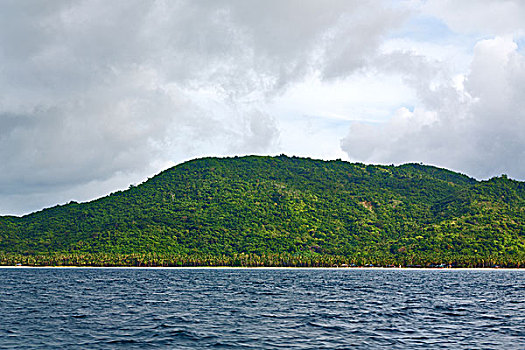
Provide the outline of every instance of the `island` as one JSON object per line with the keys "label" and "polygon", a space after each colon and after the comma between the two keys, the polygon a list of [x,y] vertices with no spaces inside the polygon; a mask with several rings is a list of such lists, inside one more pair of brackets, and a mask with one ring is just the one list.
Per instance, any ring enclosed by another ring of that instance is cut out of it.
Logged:
{"label": "island", "polygon": [[0,265],[63,266],[178,266],[314,267],[351,266],[442,267],[521,267],[525,266],[525,182],[513,180],[504,175],[481,181],[446,169],[414,163],[401,165],[369,165],[338,160],[325,161],[281,155],[194,159],[166,170],[138,185],[86,203],[70,202],[23,216],[0,216]]}

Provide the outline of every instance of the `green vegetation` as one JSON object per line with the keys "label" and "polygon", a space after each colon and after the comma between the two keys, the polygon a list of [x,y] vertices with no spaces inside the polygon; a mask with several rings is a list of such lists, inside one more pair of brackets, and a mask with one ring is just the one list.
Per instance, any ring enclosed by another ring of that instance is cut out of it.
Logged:
{"label": "green vegetation", "polygon": [[270,157],[249,156],[230,158],[206,158],[190,161],[167,170],[141,184],[88,203],[72,203],[47,209],[21,217],[0,217],[0,265],[20,263],[32,265],[157,266],[331,266],[335,264],[423,266],[446,265],[471,267],[478,266],[498,266],[519,267],[525,264],[525,183],[512,180],[504,176],[481,182],[448,170],[416,164],[397,166],[380,166],[348,163],[341,161],[323,161],[284,156]]}

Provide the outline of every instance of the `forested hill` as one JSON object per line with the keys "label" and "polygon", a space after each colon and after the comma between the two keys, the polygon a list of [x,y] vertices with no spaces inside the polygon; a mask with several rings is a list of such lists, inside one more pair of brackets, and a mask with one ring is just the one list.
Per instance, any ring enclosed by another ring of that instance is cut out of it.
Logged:
{"label": "forested hill", "polygon": [[525,262],[525,183],[512,180],[504,176],[481,182],[448,170],[416,164],[397,166],[379,166],[281,156],[277,157],[248,156],[231,158],[207,158],[192,160],[164,171],[142,184],[88,203],[72,203],[47,209],[21,217],[0,217],[0,264],[72,264],[105,265],[265,265],[330,266],[334,264],[426,266],[445,264],[455,266],[523,266]]}

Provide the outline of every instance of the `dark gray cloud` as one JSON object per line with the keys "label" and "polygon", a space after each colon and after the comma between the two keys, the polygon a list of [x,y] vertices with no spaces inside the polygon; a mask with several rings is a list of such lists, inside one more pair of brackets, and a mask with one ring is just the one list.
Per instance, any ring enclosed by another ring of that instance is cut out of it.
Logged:
{"label": "dark gray cloud", "polygon": [[374,54],[383,36],[405,19],[407,13],[401,9],[390,8],[381,2],[352,1],[62,1],[4,1],[0,3],[0,213],[20,213],[72,199],[85,200],[142,179],[166,166],[195,156],[276,151],[280,142],[279,119],[265,111],[265,104],[292,84],[311,74],[318,74],[324,79],[339,79],[364,66]]}

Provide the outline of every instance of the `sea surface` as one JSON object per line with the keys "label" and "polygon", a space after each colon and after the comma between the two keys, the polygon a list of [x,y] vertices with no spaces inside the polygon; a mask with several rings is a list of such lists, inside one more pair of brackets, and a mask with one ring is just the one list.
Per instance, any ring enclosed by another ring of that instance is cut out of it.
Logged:
{"label": "sea surface", "polygon": [[14,268],[0,270],[0,349],[319,349],[525,349],[525,270],[448,270],[372,269],[185,269],[67,268]]}

